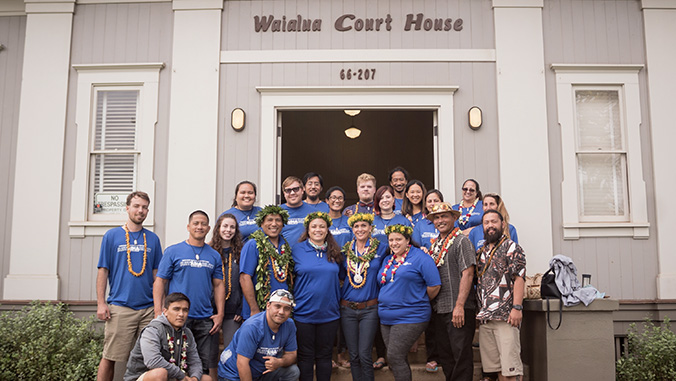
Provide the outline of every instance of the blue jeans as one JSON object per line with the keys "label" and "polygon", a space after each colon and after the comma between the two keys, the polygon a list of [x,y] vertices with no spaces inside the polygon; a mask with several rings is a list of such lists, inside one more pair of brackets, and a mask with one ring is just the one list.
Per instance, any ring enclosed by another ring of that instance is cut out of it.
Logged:
{"label": "blue jeans", "polygon": [[374,373],[372,355],[372,348],[375,336],[379,328],[378,305],[373,305],[360,310],[356,310],[346,306],[341,306],[341,322],[348,350],[350,356],[351,370],[353,381],[369,381],[374,380]]}
{"label": "blue jeans", "polygon": [[[286,367],[279,368],[272,372],[264,374],[259,378],[255,380],[259,381],[297,381],[300,375],[299,368],[294,364]],[[219,377],[217,381],[231,381],[231,380],[224,378]]]}

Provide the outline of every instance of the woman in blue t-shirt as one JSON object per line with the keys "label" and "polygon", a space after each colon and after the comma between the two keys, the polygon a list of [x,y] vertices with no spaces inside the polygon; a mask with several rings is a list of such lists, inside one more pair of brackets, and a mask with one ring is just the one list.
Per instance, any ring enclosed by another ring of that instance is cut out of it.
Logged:
{"label": "woman in blue t-shirt", "polygon": [[[431,239],[438,237],[438,232],[433,223],[426,218],[423,218],[415,225],[411,239],[415,245],[420,247],[423,251],[427,252],[431,245]],[[443,202],[443,195],[438,189],[433,189],[426,192],[424,199],[424,203],[423,216],[426,217],[432,207],[438,203]]]}
{"label": "woman in blue t-shirt", "polygon": [[483,213],[482,194],[478,182],[473,179],[468,179],[463,183],[462,190],[462,198],[461,202],[452,206],[453,209],[461,211],[461,216],[455,221],[455,227],[459,227],[464,235],[468,236],[473,228],[478,225],[481,225]]}
{"label": "woman in blue t-shirt", "polygon": [[251,234],[255,231],[260,229],[256,223],[255,219],[256,215],[261,209],[260,207],[254,206],[256,200],[257,192],[256,186],[252,181],[244,180],[237,184],[235,191],[235,195],[233,200],[232,207],[221,214],[221,216],[226,213],[232,214],[236,217],[242,237],[243,241],[246,242]]}
{"label": "woman in blue t-shirt", "polygon": [[388,359],[395,381],[411,380],[411,372],[407,357],[409,349],[420,336],[427,326],[431,316],[430,300],[436,297],[440,289],[441,283],[438,270],[433,259],[427,254],[410,244],[412,228],[404,225],[392,225],[387,227],[388,241],[392,254],[383,260],[378,276],[381,287],[378,296],[378,312],[381,322],[381,329],[387,349]]}
{"label": "woman in blue t-shirt", "polygon": [[388,185],[383,185],[376,191],[374,201],[374,209],[375,215],[374,219],[372,236],[382,242],[387,242],[387,237],[385,233],[385,228],[390,225],[399,224],[410,226],[412,226],[411,222],[405,217],[399,214],[396,214],[394,209],[395,201],[393,188]]}
{"label": "woman in blue t-shirt", "polygon": [[402,215],[406,217],[414,227],[423,217],[423,199],[426,192],[425,184],[418,180],[410,180],[405,189],[405,195],[402,206]]}
{"label": "woman in blue t-shirt", "polygon": [[[216,220],[212,239],[208,244],[221,255],[225,288],[225,313],[222,325],[224,347],[228,346],[234,335],[241,325],[243,320],[241,315],[242,305],[242,294],[239,279],[239,265],[241,250],[243,245],[238,223],[234,214],[224,213]],[[211,335],[213,341],[209,367],[211,376],[215,380],[219,354],[219,334]],[[215,302],[212,302],[216,314]]]}
{"label": "woman in blue t-shirt", "polygon": [[[517,243],[518,243],[518,238],[516,229],[513,225],[509,223],[509,215],[502,199],[497,193],[488,193],[483,196],[483,211],[485,212],[489,210],[497,210],[503,217],[505,224],[505,228],[503,232],[507,238]],[[472,229],[468,237],[474,246],[475,250],[477,250],[483,246],[485,242],[484,235],[484,231],[482,226],[478,226],[476,229]]]}
{"label": "woman in blue t-shirt", "polygon": [[332,368],[332,348],[340,322],[339,302],[340,298],[340,285],[339,276],[342,259],[339,246],[329,231],[332,221],[327,212],[316,211],[307,215],[304,220],[304,230],[298,243],[293,246],[292,250],[295,278],[294,290],[296,305],[294,312],[294,320],[296,324],[298,349],[297,357],[301,380],[313,381],[316,364],[316,381],[330,380]]}
{"label": "woman in blue t-shirt", "polygon": [[350,356],[351,368],[353,380],[374,380],[374,368],[371,355],[375,336],[379,328],[378,305],[378,270],[387,252],[387,242],[380,242],[371,235],[374,217],[371,213],[356,213],[349,218],[348,223],[352,229],[354,238],[343,247],[342,251],[345,257],[344,269],[345,278],[341,292],[341,324]]}
{"label": "woman in blue t-shirt", "polygon": [[329,207],[329,215],[332,220],[332,224],[329,229],[329,230],[340,247],[352,239],[352,233],[348,224],[348,216],[344,216],[342,213],[345,202],[345,192],[340,186],[333,186],[326,192],[325,201]]}

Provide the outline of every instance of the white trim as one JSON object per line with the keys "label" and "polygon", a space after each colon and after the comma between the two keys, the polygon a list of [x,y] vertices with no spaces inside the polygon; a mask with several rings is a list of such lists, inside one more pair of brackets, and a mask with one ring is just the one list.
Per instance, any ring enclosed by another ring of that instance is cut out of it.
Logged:
{"label": "white trim", "polygon": [[335,50],[319,49],[317,50],[227,50],[221,51],[220,62],[225,64],[242,63],[310,63],[333,62],[495,62],[495,49],[384,49],[380,50],[368,49],[339,49]]}
{"label": "white trim", "polygon": [[223,8],[224,0],[173,0],[173,11],[179,10],[183,11],[188,10],[222,10]]}
{"label": "white trim", "polygon": [[493,5],[492,3],[493,8],[544,8],[544,0],[493,0]]}
{"label": "white trim", "polygon": [[137,133],[138,163],[137,189],[148,193],[151,199],[151,206],[144,225],[154,225],[154,211],[152,207],[155,191],[155,183],[153,178],[154,156],[154,135],[158,114],[159,88],[159,72],[164,67],[164,63],[130,63],[132,64],[72,65],[77,72],[77,91],[75,121],[77,127],[76,140],[74,178],[72,184],[69,229],[69,236],[74,237],[82,237],[101,233],[92,226],[116,226],[126,221],[126,215],[112,216],[102,216],[106,221],[91,221],[89,214],[89,176],[90,154],[89,150],[92,133],[91,123],[93,108],[94,87],[111,85],[140,87]]}
{"label": "white trim", "polygon": [[641,0],[641,6],[642,10],[648,9],[652,9],[671,10],[676,9],[676,1],[672,0]]}
{"label": "white trim", "polygon": [[25,4],[25,12],[28,14],[37,14],[70,13],[74,13],[75,5],[75,0],[59,0],[55,1],[47,0],[28,0]]}
{"label": "white trim", "polygon": [[438,151],[435,145],[435,160],[438,156],[438,161],[435,165],[435,178],[438,178],[438,183],[434,185],[443,192],[452,193],[455,187],[454,144],[453,95],[458,88],[457,86],[435,87],[359,87],[312,87],[308,88],[292,87],[257,87],[256,89],[261,95],[261,114],[259,198],[262,205],[275,203],[277,190],[281,182],[278,171],[277,161],[280,153],[278,149],[276,128],[279,110],[306,109],[343,109],[347,108],[372,109],[394,109],[399,108],[429,110],[436,110],[438,121],[438,145],[445,148]]}
{"label": "white trim", "polygon": [[[640,137],[641,113],[638,73],[644,65],[569,65],[553,64],[556,80],[558,120],[561,130],[563,180],[561,184],[564,239],[577,239],[584,237],[630,236],[636,239],[645,239],[649,238],[647,210],[646,190],[642,172]],[[574,95],[575,87],[580,86],[619,86],[620,96],[623,100],[621,113],[625,116],[624,131],[625,148],[627,153],[627,180],[629,204],[629,222],[582,222],[578,212],[579,208],[576,155]]]}

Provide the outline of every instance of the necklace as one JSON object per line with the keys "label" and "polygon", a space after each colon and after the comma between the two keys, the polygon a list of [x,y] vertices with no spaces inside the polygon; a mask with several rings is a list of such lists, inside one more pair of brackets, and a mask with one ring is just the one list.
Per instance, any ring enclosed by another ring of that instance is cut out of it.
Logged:
{"label": "necklace", "polygon": [[254,209],[253,205],[252,208],[250,210],[246,211],[239,209],[242,213],[242,214],[246,216],[246,220],[249,221],[251,218],[255,209]]}
{"label": "necklace", "polygon": [[442,241],[440,236],[431,240],[431,245],[429,253],[434,260],[437,267],[439,267],[444,264],[444,258],[449,249],[452,245],[456,237],[461,234],[460,228],[455,227]]}
{"label": "necklace", "polygon": [[[177,344],[181,346],[179,368],[184,374],[186,373],[188,368],[187,361],[187,349],[188,345],[187,340],[187,336],[184,332],[182,335],[182,344],[180,339]],[[176,365],[175,348],[174,338],[167,332],[167,339],[168,345],[170,352],[170,358],[169,362]]]}
{"label": "necklace", "polygon": [[[232,252],[231,248],[228,254],[228,290],[225,299],[228,300],[231,294],[232,288]],[[225,276],[225,267],[223,263],[222,265],[222,271]]]}
{"label": "necklace", "polygon": [[[489,266],[492,260],[494,254],[498,247],[502,245],[506,238],[507,237],[503,235],[503,236],[499,242],[492,248],[489,254],[489,258],[485,265],[484,265],[482,270],[480,274],[479,271],[479,267],[476,268],[477,278],[481,278],[484,274]],[[477,266],[480,262],[479,259],[483,251],[483,249],[479,255],[477,255]]]}
{"label": "necklace", "polygon": [[200,254],[201,254],[203,250],[205,245],[201,246],[199,251],[195,251],[194,246],[189,243],[187,239],[186,242],[191,248],[191,249],[195,255],[196,259],[199,260],[200,258]]}
{"label": "necklace", "polygon": [[293,271],[294,263],[291,254],[291,249],[286,240],[280,234],[280,238],[285,242],[280,247],[279,253],[263,231],[257,230],[249,236],[256,241],[256,247],[259,253],[256,271],[256,300],[260,309],[264,310],[271,291],[269,264],[272,265],[273,275],[278,282],[282,283],[286,282],[289,291],[292,291],[293,285]]}
{"label": "necklace", "polygon": [[[370,261],[375,257],[379,243],[379,241],[375,238],[371,237],[365,249],[368,248],[364,254],[359,257],[355,239],[352,240],[345,245],[342,250],[346,254],[347,260],[348,279],[352,287],[356,289],[363,287],[366,281],[367,272],[370,265]],[[353,275],[349,275],[351,271]]]}
{"label": "necklace", "polygon": [[[468,210],[466,214],[460,216],[458,220],[458,224],[461,225],[465,225],[469,220],[469,219],[474,211],[476,206],[479,199],[477,198],[476,198]],[[462,210],[463,208],[464,201],[459,204],[459,209]]]}
{"label": "necklace", "polygon": [[145,231],[143,234],[144,245],[143,262],[142,268],[140,272],[135,272],[132,267],[131,257],[130,255],[131,251],[130,242],[130,233],[128,228],[125,223],[125,225],[123,225],[123,229],[125,232],[126,245],[127,257],[128,271],[133,275],[137,277],[141,276],[144,272],[146,267],[147,261],[147,244]]}
{"label": "necklace", "polygon": [[[394,282],[394,277],[397,270],[405,261],[412,245],[408,245],[406,251],[400,260],[398,260],[392,269],[390,280],[390,282]],[[388,261],[381,275],[381,280],[380,282],[383,286],[386,282],[386,274],[388,270],[391,266],[396,256],[393,254]]]}

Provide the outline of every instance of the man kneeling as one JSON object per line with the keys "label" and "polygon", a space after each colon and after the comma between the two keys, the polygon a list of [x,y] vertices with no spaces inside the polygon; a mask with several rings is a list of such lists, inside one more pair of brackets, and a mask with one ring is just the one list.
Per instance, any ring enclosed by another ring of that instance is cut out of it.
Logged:
{"label": "man kneeling", "polygon": [[296,328],[293,320],[289,319],[295,302],[292,294],[288,290],[278,289],[271,293],[265,310],[247,319],[235,334],[230,344],[222,353],[219,360],[218,373],[219,381],[249,381],[253,380],[268,381],[293,381],[299,379],[300,371],[295,364],[297,355]]}
{"label": "man kneeling", "polygon": [[187,296],[181,293],[172,293],[165,298],[162,314],[151,321],[147,327],[143,329],[130,355],[127,365],[127,370],[124,377],[124,381],[160,381],[175,380],[198,381],[211,381],[211,377],[202,374],[202,367],[192,332],[184,326],[189,313],[190,302]]}

